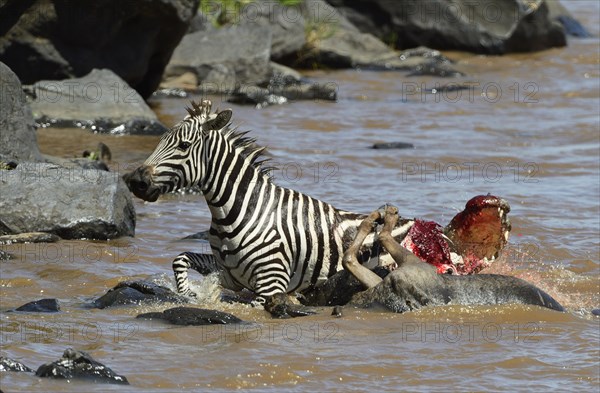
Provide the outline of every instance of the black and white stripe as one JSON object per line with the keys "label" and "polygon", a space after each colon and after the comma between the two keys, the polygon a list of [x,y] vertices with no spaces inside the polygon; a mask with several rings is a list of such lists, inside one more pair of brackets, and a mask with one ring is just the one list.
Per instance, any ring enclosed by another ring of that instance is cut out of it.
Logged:
{"label": "black and white stripe", "polygon": [[[248,288],[263,299],[274,294],[299,291],[321,283],[343,267],[341,262],[344,251],[352,241],[364,215],[339,210],[331,205],[293,190],[275,185],[269,176],[267,167],[258,160],[263,149],[255,147],[252,140],[229,126],[230,110],[210,114],[210,101],[204,101],[189,110],[190,114],[162,138],[157,148],[144,164],[151,168],[153,186],[160,187],[161,193],[184,187],[197,186],[202,190],[212,215],[209,239],[214,259],[201,254],[183,253],[172,262],[179,292],[189,293],[187,270],[191,268],[205,274],[219,269],[223,275],[223,285],[232,289]],[[375,265],[387,257],[372,234],[366,239],[360,262]],[[404,238],[414,221],[405,219],[400,221],[393,233],[396,238]]]}

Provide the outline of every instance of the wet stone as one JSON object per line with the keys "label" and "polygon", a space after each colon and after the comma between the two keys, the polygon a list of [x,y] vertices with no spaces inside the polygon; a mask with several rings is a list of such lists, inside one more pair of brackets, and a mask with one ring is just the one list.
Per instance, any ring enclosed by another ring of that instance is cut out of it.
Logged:
{"label": "wet stone", "polygon": [[36,376],[60,379],[82,379],[97,383],[129,384],[126,377],[116,374],[113,370],[92,358],[90,355],[82,351],[76,351],[70,348],[64,351],[63,357],[56,361],[44,364],[37,369]]}
{"label": "wet stone", "polygon": [[138,305],[144,303],[181,302],[189,302],[186,298],[178,295],[168,288],[149,281],[125,281],[118,284],[104,295],[94,301],[92,306],[101,309],[113,306],[126,305]]}
{"label": "wet stone", "polygon": [[412,143],[400,142],[389,142],[385,143],[376,143],[371,147],[374,149],[414,149],[414,145]]}
{"label": "wet stone", "polygon": [[342,306],[335,306],[332,311],[332,313],[331,315],[338,318],[343,316],[342,310]]}
{"label": "wet stone", "polygon": [[0,260],[10,260],[11,258],[11,254],[2,250],[0,250]]}
{"label": "wet stone", "polygon": [[600,308],[596,308],[598,309],[594,309],[591,311],[592,315],[599,316],[600,318]]}
{"label": "wet stone", "polygon": [[15,309],[15,311],[28,312],[59,312],[60,308],[59,301],[53,298],[47,298],[27,303]]}
{"label": "wet stone", "polygon": [[175,325],[195,326],[221,324],[231,324],[242,323],[242,320],[231,314],[215,310],[187,307],[176,307],[160,312],[153,312],[141,314],[135,317],[141,319],[159,319]]}
{"label": "wet stone", "polygon": [[191,235],[189,235],[183,238],[182,240],[207,240],[208,242],[208,235],[209,231],[207,229],[206,231],[202,231]]}
{"label": "wet stone", "polygon": [[35,372],[33,370],[22,363],[18,361],[4,357],[0,357],[0,372],[9,372],[7,371],[16,372]]}
{"label": "wet stone", "polygon": [[50,243],[57,242],[61,238],[54,234],[42,232],[30,232],[28,233],[22,233],[14,235],[6,235],[0,236],[0,245],[20,243]]}

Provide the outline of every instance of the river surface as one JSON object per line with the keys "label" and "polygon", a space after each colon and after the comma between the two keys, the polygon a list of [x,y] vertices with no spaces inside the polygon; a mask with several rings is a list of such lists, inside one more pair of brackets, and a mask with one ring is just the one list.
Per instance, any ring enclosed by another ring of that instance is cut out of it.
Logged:
{"label": "river surface", "polygon": [[[256,391],[498,391],[600,391],[600,319],[590,312],[600,306],[600,137],[599,4],[579,1],[568,5],[597,38],[570,41],[568,47],[530,54],[494,57],[447,53],[468,76],[455,81],[426,77],[410,78],[399,72],[311,72],[312,79],[339,86],[338,103],[305,101],[261,110],[224,103],[221,97],[211,97],[217,106],[234,108],[234,121],[265,145],[276,167],[275,181],[348,210],[368,212],[387,202],[398,206],[402,215],[432,219],[444,225],[475,195],[491,193],[509,200],[513,232],[504,256],[486,271],[514,275],[535,283],[560,301],[569,312],[561,313],[525,306],[474,307],[446,306],[402,314],[346,308],[342,318],[334,318],[326,308],[319,315],[289,320],[272,320],[265,311],[242,305],[220,303],[216,280],[191,273],[194,288],[201,294],[197,306],[228,311],[251,323],[243,326],[177,327],[134,319],[135,315],[167,306],[92,310],[84,306],[123,279],[150,279],[174,288],[170,260],[184,250],[208,251],[206,242],[179,239],[208,228],[211,216],[201,195],[171,194],[152,204],[135,199],[137,215],[136,237],[108,241],[62,241],[58,243],[3,247],[17,258],[0,262],[0,326],[2,355],[21,360],[32,368],[58,358],[68,346],[85,351],[129,379],[131,387],[47,380],[20,373],[0,373],[2,391],[69,392],[137,391],[146,392],[251,390]],[[123,172],[142,162],[155,147],[158,137],[95,135],[81,130],[43,129],[37,133],[42,152],[71,158],[102,141],[113,150],[112,168]],[[171,125],[183,118],[188,99],[152,99],[152,105],[164,123]],[[60,299],[62,312],[48,315],[4,312],[28,301],[47,297]],[[459,81],[470,83],[472,90],[438,95],[415,93],[418,88]],[[374,142],[413,142],[414,150],[370,150]]]}

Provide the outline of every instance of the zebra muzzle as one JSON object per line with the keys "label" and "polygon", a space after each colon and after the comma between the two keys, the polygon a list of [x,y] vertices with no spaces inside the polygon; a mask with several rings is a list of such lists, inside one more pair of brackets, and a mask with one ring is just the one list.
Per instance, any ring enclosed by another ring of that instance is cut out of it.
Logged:
{"label": "zebra muzzle", "polygon": [[123,175],[123,179],[131,192],[136,196],[146,201],[153,202],[157,200],[161,193],[160,188],[153,186],[151,175],[151,171],[149,166],[140,166],[132,172]]}

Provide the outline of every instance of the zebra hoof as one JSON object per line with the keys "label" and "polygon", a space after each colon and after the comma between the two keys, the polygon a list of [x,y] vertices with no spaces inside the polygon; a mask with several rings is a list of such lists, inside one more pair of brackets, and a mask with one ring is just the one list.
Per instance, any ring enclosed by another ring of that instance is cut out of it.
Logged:
{"label": "zebra hoof", "polygon": [[317,313],[310,308],[305,306],[295,304],[291,302],[286,294],[276,294],[266,299],[264,307],[274,318],[291,318],[312,315]]}
{"label": "zebra hoof", "polygon": [[188,289],[189,290],[180,293],[180,295],[191,298],[196,299],[198,298],[198,295],[194,292],[193,291]]}

